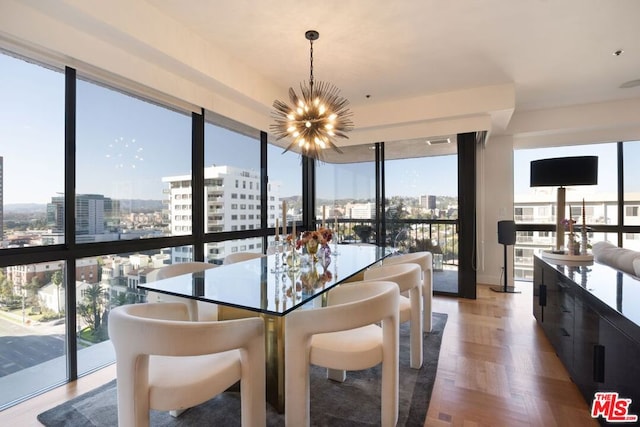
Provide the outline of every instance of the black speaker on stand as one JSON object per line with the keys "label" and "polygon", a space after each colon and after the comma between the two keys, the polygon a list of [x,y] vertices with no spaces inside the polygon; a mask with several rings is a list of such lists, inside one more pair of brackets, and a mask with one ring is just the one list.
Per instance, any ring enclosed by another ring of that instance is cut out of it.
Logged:
{"label": "black speaker on stand", "polygon": [[515,222],[511,220],[504,220],[502,221],[498,221],[498,242],[504,246],[504,283],[503,287],[491,287],[491,291],[506,293],[521,293],[512,286],[508,286],[508,280],[507,267],[508,263],[507,256],[507,245],[514,245],[516,241],[516,235]]}

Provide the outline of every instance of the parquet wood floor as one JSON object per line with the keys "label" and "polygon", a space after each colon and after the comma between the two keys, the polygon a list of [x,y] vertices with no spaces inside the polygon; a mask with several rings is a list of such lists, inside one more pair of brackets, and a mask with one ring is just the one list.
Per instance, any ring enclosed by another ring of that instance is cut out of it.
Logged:
{"label": "parquet wood floor", "polygon": [[518,283],[515,288],[523,293],[505,294],[492,292],[488,286],[479,285],[476,300],[435,297],[432,310],[448,314],[439,361],[438,372],[428,413],[424,425],[430,427],[457,426],[471,427],[490,426],[494,427],[537,426],[543,427],[594,426],[600,425],[590,417],[590,409],[558,358],[542,330],[537,326],[532,313],[532,283]]}

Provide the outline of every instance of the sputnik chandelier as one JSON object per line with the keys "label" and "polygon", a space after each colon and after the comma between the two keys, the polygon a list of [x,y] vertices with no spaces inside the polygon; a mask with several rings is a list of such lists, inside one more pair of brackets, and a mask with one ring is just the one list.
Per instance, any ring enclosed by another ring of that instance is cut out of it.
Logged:
{"label": "sputnik chandelier", "polygon": [[275,100],[273,104],[274,110],[272,115],[276,122],[269,127],[278,140],[288,137],[294,139],[283,153],[288,151],[297,144],[304,156],[322,160],[322,151],[329,146],[339,153],[343,153],[333,142],[335,138],[349,138],[345,133],[353,129],[353,124],[351,120],[352,113],[348,108],[349,101],[340,96],[340,90],[332,84],[320,81],[315,83],[313,73],[313,42],[319,38],[319,32],[310,30],[305,33],[306,39],[310,41],[310,76],[308,85],[304,82],[300,84],[301,97],[298,97],[293,88],[289,88],[289,97],[292,107],[280,100]]}

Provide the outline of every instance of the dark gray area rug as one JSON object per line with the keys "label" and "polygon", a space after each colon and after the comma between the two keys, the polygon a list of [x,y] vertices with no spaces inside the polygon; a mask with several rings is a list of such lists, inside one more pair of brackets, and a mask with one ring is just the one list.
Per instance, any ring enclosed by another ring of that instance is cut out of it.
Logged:
{"label": "dark gray area rug", "polygon": [[[380,426],[380,366],[366,370],[348,372],[344,384],[325,379],[326,370],[312,366],[311,381],[311,418],[313,426]],[[400,401],[398,426],[423,426],[426,416],[436,375],[442,336],[447,319],[447,314],[434,313],[433,330],[424,336],[424,359],[422,369],[416,370],[409,368],[409,329],[407,324],[401,325],[400,352]],[[47,427],[104,426],[117,426],[116,380],[114,380],[96,389],[38,415],[37,419]],[[238,392],[226,392],[211,400],[188,410],[177,418],[171,417],[168,412],[151,411],[151,426],[240,426],[240,398]],[[267,426],[284,426],[284,417],[267,404]]]}

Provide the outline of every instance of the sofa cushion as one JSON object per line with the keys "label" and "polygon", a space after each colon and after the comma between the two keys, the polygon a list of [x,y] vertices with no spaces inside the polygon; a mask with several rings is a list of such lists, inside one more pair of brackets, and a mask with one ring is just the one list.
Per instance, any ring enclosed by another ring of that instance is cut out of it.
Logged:
{"label": "sofa cushion", "polygon": [[593,245],[592,251],[595,259],[599,263],[605,264],[631,275],[640,276],[640,252],[624,248],[620,248],[608,242],[598,242]]}

